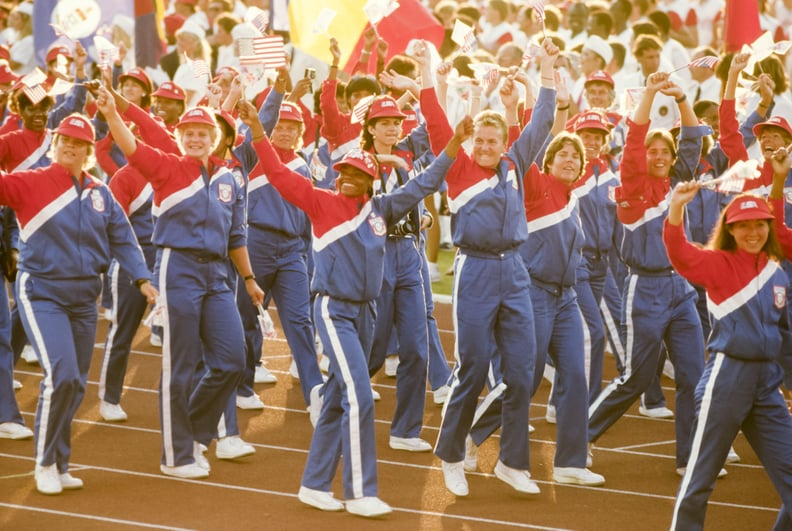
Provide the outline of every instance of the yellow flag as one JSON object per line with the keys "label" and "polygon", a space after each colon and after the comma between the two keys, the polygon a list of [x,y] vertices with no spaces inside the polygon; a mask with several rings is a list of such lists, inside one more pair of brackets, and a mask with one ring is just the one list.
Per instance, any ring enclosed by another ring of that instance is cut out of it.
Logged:
{"label": "yellow flag", "polygon": [[340,67],[345,66],[353,50],[359,41],[368,21],[363,10],[366,0],[289,0],[290,35],[293,45],[310,55],[331,63],[332,57],[329,50],[330,38],[335,36],[341,50]]}

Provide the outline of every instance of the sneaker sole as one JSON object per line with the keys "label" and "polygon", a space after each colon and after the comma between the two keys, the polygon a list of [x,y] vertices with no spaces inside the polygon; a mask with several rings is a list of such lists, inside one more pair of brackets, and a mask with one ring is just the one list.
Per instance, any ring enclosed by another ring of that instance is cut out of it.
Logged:
{"label": "sneaker sole", "polygon": [[252,451],[248,451],[241,453],[229,454],[217,452],[215,454],[218,459],[231,460],[252,455],[256,454],[255,453],[255,449]]}
{"label": "sneaker sole", "polygon": [[331,505],[322,503],[309,496],[306,496],[302,494],[298,494],[298,498],[300,502],[304,504],[322,511],[331,512],[336,512],[343,511],[345,507],[343,503],[339,502],[338,501],[338,505],[334,504]]}
{"label": "sneaker sole", "polygon": [[389,443],[389,447],[394,450],[406,451],[416,453],[420,453],[429,452],[433,449],[430,444],[427,448],[418,448],[406,445],[399,443]]}
{"label": "sneaker sole", "polygon": [[553,481],[560,484],[576,485],[585,486],[600,486],[605,484],[605,480],[589,481],[582,480],[578,478],[562,476],[556,476],[554,473],[553,477]]}
{"label": "sneaker sole", "polygon": [[530,495],[539,494],[540,490],[538,486],[534,484],[530,489],[521,489],[516,487],[502,474],[497,470],[493,470],[496,477],[508,485],[516,491],[520,493]]}

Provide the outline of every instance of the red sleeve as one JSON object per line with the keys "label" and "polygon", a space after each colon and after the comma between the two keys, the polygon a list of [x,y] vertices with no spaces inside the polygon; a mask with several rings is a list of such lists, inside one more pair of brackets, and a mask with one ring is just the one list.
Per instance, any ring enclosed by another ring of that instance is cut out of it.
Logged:
{"label": "red sleeve", "polygon": [[125,176],[130,174],[129,172],[119,170],[110,181],[108,185],[113,195],[126,214],[128,215],[130,205],[134,199],[133,191],[129,184],[129,179]]}
{"label": "red sleeve", "polygon": [[532,115],[533,107],[531,107],[524,110],[522,118],[522,122],[521,122],[523,127],[530,122]]}
{"label": "red sleeve", "polygon": [[95,148],[96,160],[101,169],[110,177],[114,176],[119,169],[119,167],[110,155],[110,151],[113,145],[113,141],[112,136],[108,133],[106,136],[97,142]]}
{"label": "red sleeve", "polygon": [[784,199],[768,199],[774,214],[774,224],[779,242],[782,248],[784,255],[788,260],[792,260],[792,230],[786,226],[785,217]]}
{"label": "red sleeve", "polygon": [[291,170],[283,164],[270,142],[265,135],[264,139],[251,143],[259,158],[259,162],[257,166],[265,172],[270,183],[275,187],[285,200],[303,210],[310,218],[315,212],[315,204],[314,197],[319,202],[322,194],[315,190],[311,181],[303,176]]}
{"label": "red sleeve", "polygon": [[170,181],[171,172],[185,172],[181,156],[170,153],[166,153],[143,142],[138,141],[135,152],[131,156],[127,156],[128,163],[139,170],[146,180],[150,182],[155,191],[160,189]]}
{"label": "red sleeve", "polygon": [[617,216],[622,223],[632,223],[640,219],[647,207],[648,192],[651,187],[648,180],[653,178],[648,176],[646,166],[646,150],[644,142],[650,124],[637,124],[628,119],[629,131],[627,135],[621,166],[621,185],[615,189],[615,196],[617,204]]}
{"label": "red sleeve", "polygon": [[716,252],[700,248],[688,242],[684,229],[684,224],[671,225],[666,218],[663,227],[663,239],[668,257],[672,265],[677,272],[692,283],[707,287],[708,283],[719,279],[712,273],[722,261]]}
{"label": "red sleeve", "polygon": [[739,123],[736,117],[736,103],[734,99],[723,99],[719,111],[719,143],[724,153],[729,160],[730,166],[737,162],[748,160],[748,153],[743,142],[743,137],[739,130]]}
{"label": "red sleeve", "polygon": [[320,98],[320,107],[323,118],[323,123],[321,129],[322,136],[327,139],[332,146],[340,135],[342,123],[345,117],[338,109],[337,102],[335,97],[337,84],[336,80],[328,79],[324,81]]}
{"label": "red sleeve", "polygon": [[521,131],[520,125],[513,125],[508,128],[507,151],[515,141],[519,138]]}
{"label": "red sleeve", "polygon": [[172,153],[176,154],[180,152],[178,145],[165,128],[160,125],[150,114],[134,104],[130,104],[128,108],[124,113],[124,117],[133,122],[137,127],[140,138],[146,143],[152,146],[155,146],[166,153]]}
{"label": "red sleeve", "polygon": [[448,143],[453,135],[453,132],[444,111],[440,105],[434,88],[423,89],[420,94],[420,106],[427,126],[427,130],[432,151],[437,157]]}
{"label": "red sleeve", "polygon": [[688,26],[697,26],[698,24],[697,14],[695,10],[695,9],[690,8],[688,12],[685,21],[685,25]]}

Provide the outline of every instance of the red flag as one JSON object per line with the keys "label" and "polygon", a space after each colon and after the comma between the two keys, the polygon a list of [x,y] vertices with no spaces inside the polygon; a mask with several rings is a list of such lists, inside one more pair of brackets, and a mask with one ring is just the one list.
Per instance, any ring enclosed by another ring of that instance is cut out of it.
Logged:
{"label": "red flag", "polygon": [[[445,31],[443,27],[426,7],[418,0],[399,0],[399,7],[392,13],[380,21],[376,28],[377,32],[389,45],[386,61],[395,54],[403,53],[412,38],[420,38],[431,42],[439,49],[443,41]],[[349,73],[357,65],[363,45],[362,33],[344,69]],[[375,57],[371,60],[376,61],[376,54],[371,54]]]}
{"label": "red flag", "polygon": [[741,48],[743,44],[750,44],[756,40],[762,33],[759,20],[759,12],[757,2],[753,1],[739,0],[726,0],[724,27],[724,43],[727,52],[738,52]]}

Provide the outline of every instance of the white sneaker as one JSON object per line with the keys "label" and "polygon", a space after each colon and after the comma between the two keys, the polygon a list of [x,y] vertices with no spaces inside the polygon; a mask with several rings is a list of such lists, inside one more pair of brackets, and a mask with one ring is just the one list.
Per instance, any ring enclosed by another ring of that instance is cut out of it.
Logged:
{"label": "white sneaker", "polygon": [[389,514],[392,512],[392,508],[386,503],[377,497],[363,497],[346,501],[346,511],[356,515],[371,518],[381,517]]}
{"label": "white sneaker", "polygon": [[23,388],[23,384],[19,381],[15,379],[14,381],[13,379],[13,388],[15,391]]}
{"label": "white sneaker", "polygon": [[255,368],[254,383],[276,383],[277,379],[264,365],[260,365]]}
{"label": "white sneaker", "polygon": [[34,349],[31,345],[25,345],[21,353],[21,357],[27,364],[32,365],[38,365],[39,362]]}
{"label": "white sneaker", "polygon": [[161,465],[160,469],[163,474],[184,479],[197,479],[209,477],[209,471],[201,467],[196,463],[186,465],[178,466],[171,466]]}
{"label": "white sneaker", "polygon": [[529,424],[528,429],[529,434],[535,432],[535,427],[533,425]]}
{"label": "white sneaker", "polygon": [[11,422],[0,423],[0,439],[22,440],[32,438],[34,434],[33,431],[22,424]]}
{"label": "white sneaker", "polygon": [[101,400],[100,407],[100,415],[106,422],[120,422],[128,420],[128,416],[119,404],[112,404]]}
{"label": "white sneaker", "polygon": [[82,489],[84,485],[83,480],[73,477],[69,472],[59,475],[60,482],[63,490],[73,490]]}
{"label": "white sneaker", "polygon": [[325,492],[301,486],[298,492],[298,499],[305,504],[324,511],[340,511],[344,509],[344,503],[334,498],[332,492]]}
{"label": "white sneaker", "polygon": [[237,408],[244,410],[260,410],[264,409],[265,405],[258,395],[254,394],[252,396],[244,397],[237,395],[236,400],[236,404]]}
{"label": "white sneaker", "polygon": [[740,462],[740,457],[732,446],[731,448],[730,446],[729,452],[726,459],[726,463],[729,464],[736,463]]}
{"label": "white sneaker", "polygon": [[204,450],[205,446],[198,442],[194,440],[194,454],[195,464],[207,472],[210,472],[211,468],[210,464],[208,460],[204,455]]}
{"label": "white sneaker", "polygon": [[396,377],[399,364],[399,359],[397,355],[388,355],[385,360],[385,375],[388,377]]}
{"label": "white sneaker", "polygon": [[447,399],[450,389],[449,385],[444,385],[433,391],[433,401],[435,405],[443,405]]}
{"label": "white sneaker", "polygon": [[158,347],[162,347],[162,338],[159,334],[153,333],[150,334],[149,342],[151,346]]}
{"label": "white sneaker", "polygon": [[322,355],[319,360],[319,367],[321,372],[328,373],[329,369],[330,360],[328,356]]}
{"label": "white sneaker", "polygon": [[37,492],[47,495],[56,495],[61,493],[63,489],[60,479],[56,463],[48,466],[36,466],[34,474],[36,483]]}
{"label": "white sneaker", "polygon": [[218,459],[234,459],[254,454],[256,450],[253,446],[242,440],[240,436],[236,435],[219,438],[217,441],[215,454]]}
{"label": "white sneaker", "polygon": [[381,400],[381,396],[379,392],[377,391],[372,387],[372,392],[373,400],[375,401],[377,401]]}
{"label": "white sneaker", "polygon": [[105,308],[102,315],[105,320],[109,321],[113,321],[113,317],[114,317],[112,309],[108,308]]}
{"label": "white sneaker", "polygon": [[540,490],[537,484],[531,478],[530,471],[516,469],[506,466],[499,459],[494,469],[495,476],[511,486],[519,492],[527,494],[538,494]]}
{"label": "white sneaker", "polygon": [[442,277],[439,271],[438,263],[428,262],[428,266],[430,281],[432,283],[439,282]]}
{"label": "white sneaker", "polygon": [[317,384],[310,390],[310,403],[308,408],[310,423],[315,427],[320,415],[323,403],[323,397],[320,393],[323,384]]}
{"label": "white sneaker", "polygon": [[664,363],[663,372],[662,370],[663,374],[664,375],[672,380],[676,379],[675,378],[675,369],[673,365],[670,360],[666,359]]}
{"label": "white sneaker", "polygon": [[659,419],[672,419],[674,415],[673,411],[666,407],[648,408],[642,407],[644,406],[639,406],[639,414],[646,417],[650,418]]}
{"label": "white sneaker", "polygon": [[394,436],[390,436],[389,441],[389,445],[391,449],[408,451],[413,452],[427,452],[432,450],[432,445],[426,441],[418,437],[410,438],[403,438]]}
{"label": "white sneaker", "polygon": [[[729,474],[725,468],[722,468],[719,472],[716,479],[720,479],[725,477]],[[680,467],[676,469],[676,473],[681,477],[684,477],[686,470],[687,467]]]}
{"label": "white sneaker", "polygon": [[443,461],[442,466],[444,477],[445,486],[454,495],[462,497],[469,494],[468,484],[465,476],[464,465],[464,461],[455,463],[450,463]]}
{"label": "white sneaker", "polygon": [[546,413],[545,417],[546,421],[550,424],[557,424],[556,413],[556,408],[553,404],[548,404],[546,409]]}
{"label": "white sneaker", "polygon": [[553,480],[558,483],[565,484],[571,484],[589,486],[599,486],[604,484],[605,480],[604,476],[592,472],[586,468],[564,467],[554,467]]}
{"label": "white sneaker", "polygon": [[292,361],[290,365],[289,372],[290,376],[294,379],[299,380],[299,373],[296,362],[292,359]]}
{"label": "white sneaker", "polygon": [[470,435],[467,435],[465,441],[465,446],[464,471],[467,472],[472,472],[476,471],[477,467],[477,456],[478,448],[475,444]]}
{"label": "white sneaker", "polygon": [[589,468],[594,465],[593,464],[593,445],[589,444],[587,452],[586,467]]}

